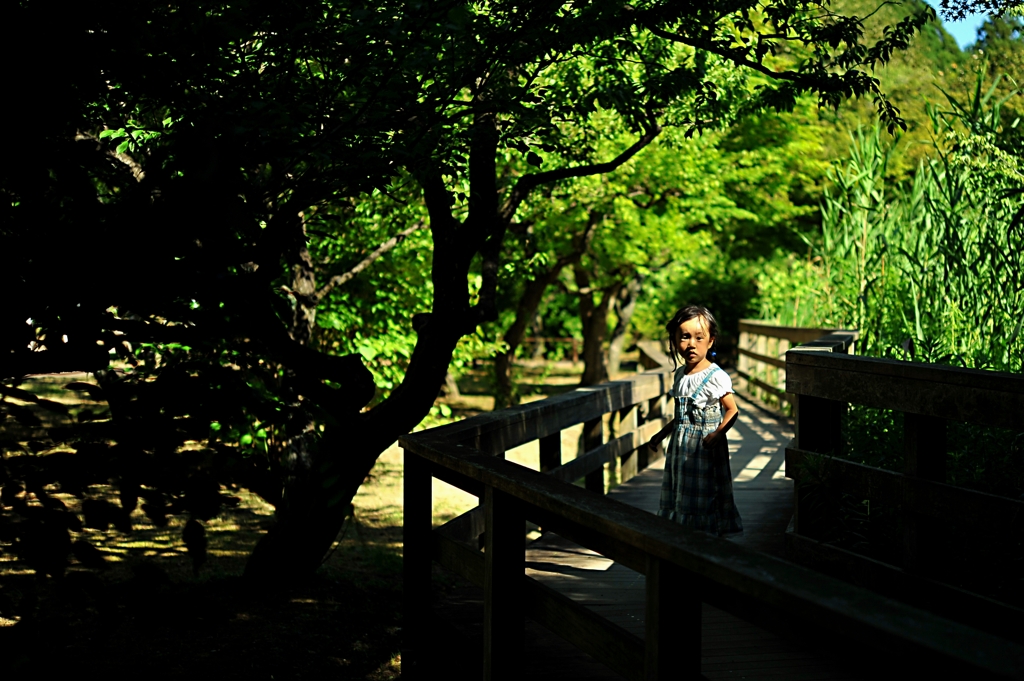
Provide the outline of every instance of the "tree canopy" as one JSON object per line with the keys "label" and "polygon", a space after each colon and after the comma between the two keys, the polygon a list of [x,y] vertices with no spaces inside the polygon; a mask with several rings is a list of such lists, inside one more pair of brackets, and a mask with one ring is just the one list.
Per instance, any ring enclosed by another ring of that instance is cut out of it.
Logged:
{"label": "tree canopy", "polygon": [[[223,500],[217,485],[229,481],[252,487],[277,504],[280,524],[253,553],[252,575],[289,576],[314,570],[336,534],[349,502],[380,452],[429,412],[460,339],[498,316],[498,286],[507,236],[537,189],[618,169],[671,125],[691,135],[718,128],[738,115],[793,108],[804,93],[833,109],[848,97],[868,97],[890,131],[905,124],[873,74],[934,16],[923,6],[868,41],[862,20],[835,12],[825,0],[718,3],[517,0],[484,2],[143,2],[102,1],[85,16],[53,13],[43,2],[24,0],[7,12],[9,32],[24,33],[46,24],[50,39],[28,58],[11,42],[4,47],[20,105],[4,112],[14,136],[0,170],[5,201],[0,263],[9,301],[0,320],[0,371],[5,395],[33,401],[19,386],[29,373],[92,371],[111,412],[65,436],[60,457],[26,451],[4,460],[4,522],[15,528],[16,547],[43,572],[60,572],[68,554],[28,549],[69,533],[69,511],[47,501],[53,488],[89,497],[90,485],[110,481],[119,487],[125,514],[143,497],[153,512],[209,517]],[[379,396],[364,351],[337,354],[394,331],[362,326],[367,318],[347,313],[345,285],[392,240],[422,239],[429,233],[432,256],[413,262],[415,297],[400,333],[411,339],[401,382]],[[331,313],[339,343],[313,341],[319,311]],[[604,138],[608,118],[613,119],[619,144]]]}

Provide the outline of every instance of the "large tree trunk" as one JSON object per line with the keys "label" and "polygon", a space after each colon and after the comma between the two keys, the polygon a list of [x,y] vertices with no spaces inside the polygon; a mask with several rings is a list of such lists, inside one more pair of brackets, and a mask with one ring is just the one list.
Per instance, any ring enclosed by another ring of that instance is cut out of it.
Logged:
{"label": "large tree trunk", "polygon": [[[313,574],[330,550],[352,508],[352,499],[383,451],[418,424],[428,414],[444,381],[458,340],[483,320],[470,308],[467,277],[474,253],[483,254],[484,285],[480,293],[481,308],[493,302],[497,270],[496,258],[506,224],[497,224],[494,157],[498,137],[492,119],[477,140],[491,151],[471,154],[473,196],[483,197],[482,203],[471,203],[469,217],[461,224],[452,217],[450,199],[439,170],[429,171],[421,178],[434,244],[432,275],[434,298],[431,313],[412,318],[418,337],[404,380],[388,398],[368,412],[360,413],[359,406],[338,402],[339,409],[330,409],[333,420],[318,442],[308,435],[296,447],[304,450],[311,466],[291,479],[283,508],[278,509],[278,524],[259,541],[246,565],[246,577],[277,583]],[[300,253],[293,270],[295,284],[310,292],[314,308],[317,301],[315,282]],[[321,395],[331,390],[322,385],[318,377],[304,377],[305,389]],[[296,291],[297,305],[294,325],[306,322],[312,330],[313,313],[298,310],[300,291]],[[497,313],[485,309],[483,315]]]}
{"label": "large tree trunk", "polygon": [[574,269],[575,277],[579,292],[579,311],[583,328],[583,349],[584,369],[579,385],[595,385],[608,381],[606,358],[603,346],[607,333],[608,312],[622,284],[616,284],[602,291],[600,300],[596,302],[594,296],[596,292],[591,289],[589,274],[578,265]]}
{"label": "large tree trunk", "polygon": [[608,370],[611,375],[620,372],[620,360],[627,332],[642,288],[643,276],[638,274],[621,288],[614,302],[614,308],[617,320],[610,339],[608,357]]}
{"label": "large tree trunk", "polygon": [[[382,453],[401,436],[409,432],[428,413],[443,380],[460,334],[442,328],[445,324],[432,321],[429,325],[436,328],[422,330],[405,380],[386,401],[369,412],[340,414],[338,423],[330,427],[311,453],[313,464],[310,474],[294,480],[288,491],[290,497],[278,511],[278,522],[258,543],[246,565],[246,576],[266,581],[288,580],[310,575],[319,567],[335,541],[346,517],[352,511],[352,499]],[[323,482],[336,476],[337,480],[328,485]]]}
{"label": "large tree trunk", "polygon": [[[343,523],[345,507],[332,508],[320,482],[324,476],[322,471],[331,465],[329,451],[325,441],[317,442],[314,432],[316,423],[304,394],[310,388],[309,383],[320,383],[321,377],[297,376],[294,370],[285,368],[282,373],[282,382],[292,386],[292,417],[286,427],[287,440],[279,453],[276,467],[281,479],[282,492],[275,508],[276,524],[255,546],[246,565],[245,576],[261,579],[289,579],[313,573],[325,554],[321,547],[332,543],[338,531],[332,527]],[[318,302],[316,272],[310,253],[305,244],[305,231],[300,222],[296,230],[304,236],[295,251],[291,269],[291,292],[294,304],[289,334],[296,343],[309,348],[313,337]],[[352,410],[341,418],[350,422],[359,411]]]}

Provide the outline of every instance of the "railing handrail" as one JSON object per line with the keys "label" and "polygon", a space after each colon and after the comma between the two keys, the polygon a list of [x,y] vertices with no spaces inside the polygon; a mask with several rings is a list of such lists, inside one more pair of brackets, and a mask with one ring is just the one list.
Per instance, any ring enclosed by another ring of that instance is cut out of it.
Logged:
{"label": "railing handrail", "polygon": [[[667,393],[670,387],[672,370],[667,367],[647,371],[625,378],[594,386],[587,386],[542,400],[479,415],[429,430],[436,437],[442,437],[452,443],[469,444],[486,453],[496,454],[558,432],[565,428],[597,418],[609,413],[628,408]],[[420,432],[407,437],[418,437]]]}
{"label": "railing handrail", "polygon": [[790,623],[820,633],[822,627],[850,642],[879,646],[890,652],[925,656],[999,677],[1024,678],[1024,647],[942,618],[813,571],[703,533],[689,531],[668,520],[602,496],[598,496],[513,463],[432,436],[426,431],[401,438],[405,450],[519,501],[528,519],[538,520],[560,534],[644,574],[650,558],[664,561],[689,573],[702,588],[701,599],[755,621],[781,615]]}
{"label": "railing handrail", "polygon": [[739,324],[739,331],[788,340],[796,345],[816,340],[825,335],[838,332],[849,331],[839,327],[824,327],[820,328],[788,326],[756,319],[740,319]]}
{"label": "railing handrail", "polygon": [[[854,352],[852,347],[860,332],[853,330],[784,326],[771,322],[743,318],[739,323],[740,334],[737,345],[738,359],[736,370],[741,380],[737,385],[737,390],[756,403],[760,403],[763,399],[778,400],[780,409],[782,402],[794,403],[794,396],[784,389],[786,364],[784,352],[793,346],[828,346],[829,351]],[[841,348],[833,347],[836,341],[841,342]],[[773,409],[771,405],[761,405]]]}
{"label": "railing handrail", "polygon": [[1024,375],[1009,373],[861,356],[812,352],[797,347],[787,353],[786,389],[788,393],[905,412],[961,422],[1003,427],[1017,427],[1024,412]]}

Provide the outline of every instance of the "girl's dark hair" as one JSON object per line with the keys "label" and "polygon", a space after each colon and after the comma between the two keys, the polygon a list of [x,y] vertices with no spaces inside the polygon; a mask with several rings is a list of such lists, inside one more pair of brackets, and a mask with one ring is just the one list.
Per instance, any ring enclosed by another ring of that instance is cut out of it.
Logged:
{"label": "girl's dark hair", "polygon": [[717,338],[718,326],[714,316],[707,308],[701,305],[690,304],[680,308],[666,325],[669,342],[669,351],[675,368],[681,363],[676,341],[676,337],[680,330],[682,323],[698,317],[702,319],[707,329],[710,339],[713,340]]}

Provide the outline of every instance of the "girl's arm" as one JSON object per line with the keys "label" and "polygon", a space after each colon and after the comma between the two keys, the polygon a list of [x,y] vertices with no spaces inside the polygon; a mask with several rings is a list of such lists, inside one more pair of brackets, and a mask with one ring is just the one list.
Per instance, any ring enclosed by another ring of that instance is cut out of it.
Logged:
{"label": "girl's arm", "polygon": [[670,434],[674,429],[676,425],[676,419],[672,419],[664,428],[659,431],[648,441],[647,446],[652,449],[656,449],[662,440]]}
{"label": "girl's arm", "polygon": [[724,411],[722,421],[718,428],[703,439],[706,446],[711,446],[729,430],[733,425],[738,415],[738,410],[732,393],[728,393],[720,398],[720,404]]}

